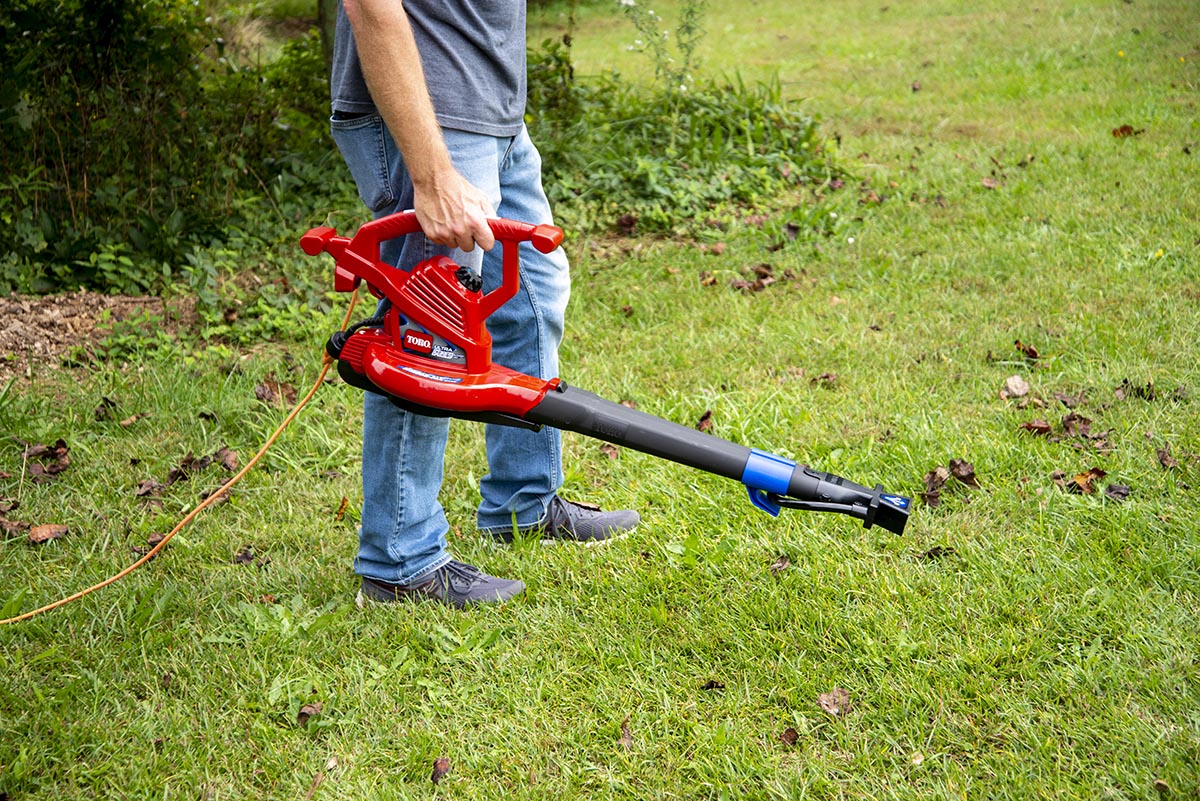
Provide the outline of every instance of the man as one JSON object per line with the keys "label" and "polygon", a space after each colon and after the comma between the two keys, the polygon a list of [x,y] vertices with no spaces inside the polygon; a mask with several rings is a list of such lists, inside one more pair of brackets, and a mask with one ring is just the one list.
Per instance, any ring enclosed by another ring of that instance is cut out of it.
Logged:
{"label": "man", "polygon": [[[361,197],[377,217],[412,207],[425,232],[384,243],[380,258],[405,270],[440,252],[482,274],[485,293],[501,283],[500,260],[486,219],[492,215],[538,224],[552,221],[540,178],[541,161],[525,130],[525,0],[344,0],[339,7],[331,83],[333,136],[351,171]],[[381,601],[424,597],[456,606],[505,601],[524,590],[523,582],[494,577],[452,558],[445,543],[449,524],[438,500],[449,421],[405,412],[372,392],[364,400],[363,505],[356,571],[362,576],[362,597]],[[640,520],[634,511],[603,512],[564,500],[556,494],[562,482],[560,434],[549,427],[537,432],[488,425],[486,439],[489,471],[480,484],[479,530],[508,542],[513,532],[594,544],[631,530]],[[569,267],[561,248],[546,256],[526,247],[522,253],[521,291],[488,319],[495,362],[541,378],[554,378],[569,292]]]}

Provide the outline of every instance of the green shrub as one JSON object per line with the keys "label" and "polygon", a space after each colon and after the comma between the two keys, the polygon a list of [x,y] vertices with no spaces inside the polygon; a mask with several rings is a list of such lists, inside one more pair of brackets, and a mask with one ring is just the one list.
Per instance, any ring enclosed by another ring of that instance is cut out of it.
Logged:
{"label": "green shrub", "polygon": [[192,250],[224,239],[241,194],[264,195],[281,174],[327,152],[326,83],[319,42],[314,35],[296,39],[269,65],[240,66],[219,51],[218,38],[197,4],[183,0],[10,0],[0,11],[0,132],[6,144],[6,168],[0,182],[0,292],[16,290],[44,292],[82,287],[113,291],[156,291],[170,282]]}
{"label": "green shrub", "polygon": [[650,90],[632,88],[613,75],[586,82],[576,81],[567,44],[548,41],[530,55],[529,105],[526,120],[544,158],[546,188],[563,223],[577,231],[635,227],[640,232],[696,232],[715,216],[752,206],[800,184],[825,182],[836,169],[822,152],[817,122],[784,97],[778,82],[749,85],[741,81],[693,80],[686,89],[661,84]]}

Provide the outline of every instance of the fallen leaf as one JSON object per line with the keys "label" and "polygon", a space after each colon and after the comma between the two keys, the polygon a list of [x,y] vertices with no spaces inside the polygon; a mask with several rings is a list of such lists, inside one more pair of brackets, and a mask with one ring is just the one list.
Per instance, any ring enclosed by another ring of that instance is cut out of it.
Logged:
{"label": "fallen leaf", "polygon": [[249,564],[255,561],[253,546],[247,545],[237,553],[231,561],[234,564]]}
{"label": "fallen leaf", "polygon": [[913,766],[920,766],[925,761],[925,757],[923,753],[919,751],[914,751],[910,756],[910,761]]}
{"label": "fallen leaf", "polygon": [[1040,419],[1036,419],[1022,424],[1021,423],[1020,428],[1028,431],[1037,436],[1048,436],[1052,429],[1047,420]]}
{"label": "fallen leaf", "polygon": [[773,574],[777,574],[790,567],[790,561],[787,555],[780,555],[774,563],[770,565],[769,569]]}
{"label": "fallen leaf", "polygon": [[917,555],[917,559],[921,561],[935,561],[944,557],[956,554],[954,547],[938,546],[934,546],[927,550]]}
{"label": "fallen leaf", "polygon": [[1104,495],[1118,502],[1124,502],[1129,496],[1131,492],[1131,488],[1127,485],[1111,484],[1106,487]]}
{"label": "fallen leaf", "polygon": [[997,189],[1001,186],[1001,182],[993,176],[986,176],[980,181],[985,188],[992,189]]}
{"label": "fallen leaf", "polygon": [[1112,134],[1114,138],[1124,138],[1139,135],[1145,132],[1145,129],[1134,129],[1130,124],[1124,124],[1116,128],[1112,129]]}
{"label": "fallen leaf", "polygon": [[635,214],[627,213],[621,215],[617,221],[618,230],[625,235],[632,235],[635,231],[638,219]]}
{"label": "fallen leaf", "polygon": [[335,519],[340,522],[343,519],[348,507],[349,501],[348,497],[342,496],[339,506],[335,512]]}
{"label": "fallen leaf", "polygon": [[698,431],[705,432],[711,430],[713,424],[712,422],[713,412],[711,409],[704,412],[695,426]]}
{"label": "fallen leaf", "polygon": [[610,443],[603,443],[600,447],[601,452],[610,459],[613,460],[619,458],[619,447]]}
{"label": "fallen leaf", "polygon": [[297,724],[302,727],[306,727],[309,721],[320,714],[322,709],[322,703],[318,701],[302,705],[297,714]]}
{"label": "fallen leaf", "polygon": [[0,515],[6,514],[19,508],[19,501],[4,499],[0,499]]}
{"label": "fallen leaf", "polygon": [[450,772],[451,768],[449,759],[444,757],[439,757],[434,760],[433,768],[431,778],[432,784],[437,784]]}
{"label": "fallen leaf", "polygon": [[45,524],[32,527],[29,533],[28,538],[31,543],[38,544],[42,544],[51,540],[60,538],[64,536],[68,533],[68,526],[60,524]]}
{"label": "fallen leaf", "polygon": [[118,407],[118,403],[110,397],[103,397],[100,403],[94,410],[93,414],[95,422],[105,422],[111,420],[113,413]]}
{"label": "fallen leaf", "polygon": [[160,495],[165,486],[156,480],[150,479],[146,479],[141,482],[135,492],[135,497],[156,497]]}
{"label": "fallen leaf", "polygon": [[621,723],[621,735],[618,741],[621,746],[627,751],[632,748],[632,736],[630,724],[630,719],[627,715]]}
{"label": "fallen leaf", "polygon": [[1170,451],[1171,447],[1168,441],[1163,448],[1156,449],[1156,453],[1159,463],[1165,469],[1173,469],[1178,467],[1178,461],[1171,455]]}
{"label": "fallen leaf", "polygon": [[810,383],[815,386],[819,386],[827,388],[833,387],[836,383],[838,379],[838,374],[831,372],[825,372],[812,379]]}
{"label": "fallen leaf", "polygon": [[1072,412],[1063,417],[1062,423],[1065,435],[1073,437],[1076,436],[1086,437],[1090,437],[1090,427],[1092,420]]}
{"label": "fallen leaf", "polygon": [[948,469],[939,465],[924,476],[925,491],[921,495],[923,501],[930,507],[935,507],[939,505],[940,501],[940,491],[946,482],[950,477],[950,473]]}
{"label": "fallen leaf", "polygon": [[1114,394],[1118,400],[1124,400],[1128,398],[1137,398],[1152,401],[1156,399],[1156,393],[1154,388],[1153,381],[1149,381],[1144,385],[1137,385],[1133,384],[1127,379],[1123,379],[1121,383],[1114,390]]}
{"label": "fallen leaf", "polygon": [[634,316],[635,310],[631,305],[626,304],[623,305],[621,310],[624,316],[628,318]]}
{"label": "fallen leaf", "polygon": [[1007,378],[1003,387],[1000,391],[1000,395],[1001,399],[1006,399],[1025,397],[1030,391],[1030,385],[1020,376],[1015,375]]}
{"label": "fallen leaf", "polygon": [[1107,474],[1105,471],[1097,467],[1093,467],[1087,471],[1076,474],[1066,485],[1066,489],[1070,492],[1078,494],[1094,494],[1095,490],[1093,484],[1097,479],[1104,478]]}
{"label": "fallen leaf", "polygon": [[827,713],[835,717],[843,716],[849,713],[851,709],[851,700],[849,691],[844,688],[837,687],[829,692],[820,694],[817,700],[821,709]]}
{"label": "fallen leaf", "polygon": [[1083,402],[1086,390],[1081,390],[1078,394],[1074,396],[1059,392],[1054,392],[1053,397],[1061,402],[1065,406],[1070,409],[1074,408]]}
{"label": "fallen leaf", "polygon": [[949,460],[949,473],[956,479],[968,487],[973,488],[979,488],[979,484],[975,475],[973,464],[969,463],[964,460],[954,459]]}
{"label": "fallen leaf", "polygon": [[30,524],[23,521],[11,521],[0,518],[0,531],[6,536],[14,536],[23,533],[30,529]]}
{"label": "fallen leaf", "polygon": [[39,444],[29,447],[23,452],[22,457],[30,463],[27,469],[29,475],[36,484],[51,480],[55,476],[68,468],[70,464],[69,455],[69,448],[61,437],[52,445]]}
{"label": "fallen leaf", "polygon": [[127,428],[132,425],[140,419],[148,417],[148,415],[141,413],[136,413],[119,421],[118,425],[124,428]]}
{"label": "fallen leaf", "polygon": [[725,684],[720,681],[711,679],[701,686],[700,689],[706,691],[720,690],[725,688]]}
{"label": "fallen leaf", "polygon": [[717,277],[709,271],[704,270],[699,273],[700,284],[705,287],[714,286],[717,282]]}
{"label": "fallen leaf", "polygon": [[230,472],[237,472],[239,465],[239,458],[238,453],[227,448],[221,448],[215,453],[213,458],[226,470]]}
{"label": "fallen leaf", "polygon": [[793,727],[789,727],[781,733],[779,740],[785,745],[790,746],[795,744],[798,741],[799,737],[797,730]]}
{"label": "fallen leaf", "polygon": [[1024,343],[1018,338],[1014,343],[1015,348],[1023,354],[1027,358],[1031,360],[1036,360],[1040,358],[1040,354],[1036,347],[1032,345]]}

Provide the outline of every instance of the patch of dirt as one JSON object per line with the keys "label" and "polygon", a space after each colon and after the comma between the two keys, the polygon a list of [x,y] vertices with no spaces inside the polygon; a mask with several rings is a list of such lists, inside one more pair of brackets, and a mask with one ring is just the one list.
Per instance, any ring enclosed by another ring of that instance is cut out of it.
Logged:
{"label": "patch of dirt", "polygon": [[63,359],[81,347],[88,353],[106,335],[109,324],[140,316],[152,315],[156,329],[171,332],[195,324],[194,302],[189,300],[165,302],[162,298],[119,296],[80,291],[47,296],[0,295],[0,384],[5,384],[15,375],[27,380],[34,375],[60,369]]}

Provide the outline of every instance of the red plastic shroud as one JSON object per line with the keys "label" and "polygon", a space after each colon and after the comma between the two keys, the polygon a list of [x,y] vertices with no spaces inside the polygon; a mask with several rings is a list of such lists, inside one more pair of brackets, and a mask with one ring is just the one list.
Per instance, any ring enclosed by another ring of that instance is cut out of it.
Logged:
{"label": "red plastic shroud", "polygon": [[[491,362],[491,339],[484,320],[517,293],[519,286],[519,245],[528,241],[541,253],[549,253],[562,243],[563,230],[551,225],[534,225],[506,219],[489,219],[489,226],[502,249],[502,285],[486,294],[466,288],[456,275],[459,266],[443,255],[422,262],[407,272],[380,261],[380,243],[422,230],[414,212],[404,211],[363,224],[352,238],[338,237],[332,227],[311,228],[300,240],[306,254],[330,253],[336,261],[334,291],[350,292],[364,281],[373,295],[391,301],[382,328],[364,328],[351,335],[342,349],[338,359],[386,393],[406,401],[452,413],[496,412],[522,417],[560,383],[558,378],[541,380]],[[463,349],[466,365],[456,364],[404,349],[400,331],[407,320]]]}

